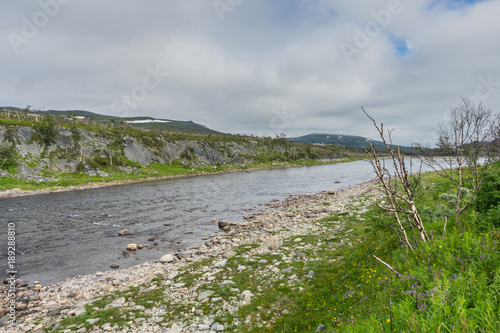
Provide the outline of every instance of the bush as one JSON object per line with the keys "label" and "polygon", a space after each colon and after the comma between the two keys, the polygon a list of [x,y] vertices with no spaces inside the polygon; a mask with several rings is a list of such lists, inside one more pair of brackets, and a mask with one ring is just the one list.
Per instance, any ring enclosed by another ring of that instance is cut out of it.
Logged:
{"label": "bush", "polygon": [[4,148],[0,148],[0,169],[7,170],[17,167],[18,163],[17,162],[17,154],[14,148],[12,147],[2,147]]}
{"label": "bush", "polygon": [[489,210],[484,214],[483,213],[482,217],[487,226],[492,226],[496,228],[500,228],[500,205],[497,205],[497,206]]}
{"label": "bush", "polygon": [[76,168],[78,172],[84,172],[85,170],[85,164],[81,162],[79,162]]}
{"label": "bush", "polygon": [[498,162],[497,165],[491,170],[484,175],[484,182],[479,192],[477,193],[472,206],[477,210],[478,216],[476,226],[479,230],[487,230],[493,227],[500,228],[500,168]]}
{"label": "bush", "polygon": [[58,131],[56,127],[56,125],[51,116],[46,116],[42,122],[38,124],[38,128],[42,136],[42,141],[48,146],[49,146],[55,141]]}
{"label": "bush", "polygon": [[497,166],[485,174],[484,178],[484,182],[480,190],[476,195],[474,202],[474,206],[478,212],[484,213],[500,204],[500,165],[497,161]]}

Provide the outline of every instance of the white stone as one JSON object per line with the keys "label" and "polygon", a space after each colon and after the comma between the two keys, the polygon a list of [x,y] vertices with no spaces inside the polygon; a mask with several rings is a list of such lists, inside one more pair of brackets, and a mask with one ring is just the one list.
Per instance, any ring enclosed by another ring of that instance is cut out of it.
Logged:
{"label": "white stone", "polygon": [[165,255],[160,258],[160,262],[163,263],[169,263],[175,260],[174,259],[174,258],[172,254],[169,254]]}
{"label": "white stone", "polygon": [[227,263],[227,259],[225,259],[220,261],[219,261],[214,264],[215,267],[224,267]]}

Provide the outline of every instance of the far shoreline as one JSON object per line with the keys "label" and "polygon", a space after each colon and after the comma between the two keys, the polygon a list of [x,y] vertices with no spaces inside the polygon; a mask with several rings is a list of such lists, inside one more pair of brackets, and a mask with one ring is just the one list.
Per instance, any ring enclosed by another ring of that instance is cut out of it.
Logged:
{"label": "far shoreline", "polygon": [[354,162],[365,158],[354,159],[352,158],[342,158],[325,161],[315,160],[317,164],[307,165],[295,164],[255,167],[230,169],[210,172],[200,171],[193,173],[189,173],[173,175],[167,175],[155,177],[149,177],[137,179],[128,179],[108,181],[103,180],[103,182],[91,182],[81,185],[73,185],[65,187],[50,187],[38,190],[23,190],[18,188],[3,190],[0,193],[0,200],[28,196],[39,195],[83,190],[87,190],[130,184],[172,179],[221,174],[237,172],[248,172],[264,170],[286,169],[293,168],[318,166]]}

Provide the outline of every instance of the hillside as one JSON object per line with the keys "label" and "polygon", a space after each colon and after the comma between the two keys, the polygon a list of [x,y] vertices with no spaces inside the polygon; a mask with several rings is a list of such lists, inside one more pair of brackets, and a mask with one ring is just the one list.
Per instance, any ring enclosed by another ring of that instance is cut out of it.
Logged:
{"label": "hillside", "polygon": [[[294,138],[290,138],[291,141],[301,143],[320,144],[324,144],[341,145],[354,148],[369,148],[370,143],[378,150],[386,150],[385,146],[383,142],[370,139],[365,137],[348,135],[330,134],[320,134],[315,133],[311,134],[298,137]],[[400,146],[401,151],[410,151],[411,147],[404,146]]]}
{"label": "hillside", "polygon": [[[80,119],[84,118],[91,121],[94,121],[101,125],[114,124],[118,125],[124,123],[129,124],[134,127],[147,129],[157,131],[186,131],[206,133],[219,133],[203,125],[195,123],[192,121],[183,121],[167,119],[162,119],[150,117],[121,117],[104,115],[82,110],[49,110],[45,111],[29,112],[32,116],[41,115],[50,115],[56,117],[68,117]],[[18,112],[24,112],[24,109],[13,107],[0,107],[3,111]]]}
{"label": "hillside", "polygon": [[63,117],[34,117],[30,114],[6,112],[0,112],[0,175],[9,179],[0,182],[0,188],[10,184],[16,179],[20,181],[52,182],[58,186],[80,184],[95,181],[107,181],[129,179],[138,179],[209,172],[218,172],[232,169],[261,168],[275,167],[298,164],[305,165],[320,163],[352,157],[359,158],[363,156],[363,151],[337,146],[321,146],[290,142],[282,138],[259,138],[210,132],[175,131],[169,132],[154,131],[133,127],[131,123],[104,123],[94,120]]}

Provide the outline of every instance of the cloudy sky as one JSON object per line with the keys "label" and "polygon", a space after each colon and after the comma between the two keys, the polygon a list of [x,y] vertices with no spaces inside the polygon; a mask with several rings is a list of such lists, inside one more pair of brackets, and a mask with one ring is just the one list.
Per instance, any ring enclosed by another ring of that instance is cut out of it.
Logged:
{"label": "cloudy sky", "polygon": [[361,106],[386,127],[395,129],[392,136],[400,145],[415,142],[431,144],[437,124],[445,120],[448,108],[467,95],[495,111],[500,110],[500,0],[348,0],[165,0],[135,1],[51,0],[29,1],[0,0],[1,7],[0,18],[0,105],[62,110],[77,109],[119,116],[135,116],[144,115],[177,120],[192,120],[222,132],[262,135],[285,133],[289,138],[314,132],[359,135],[376,138],[376,132],[361,110]]}

